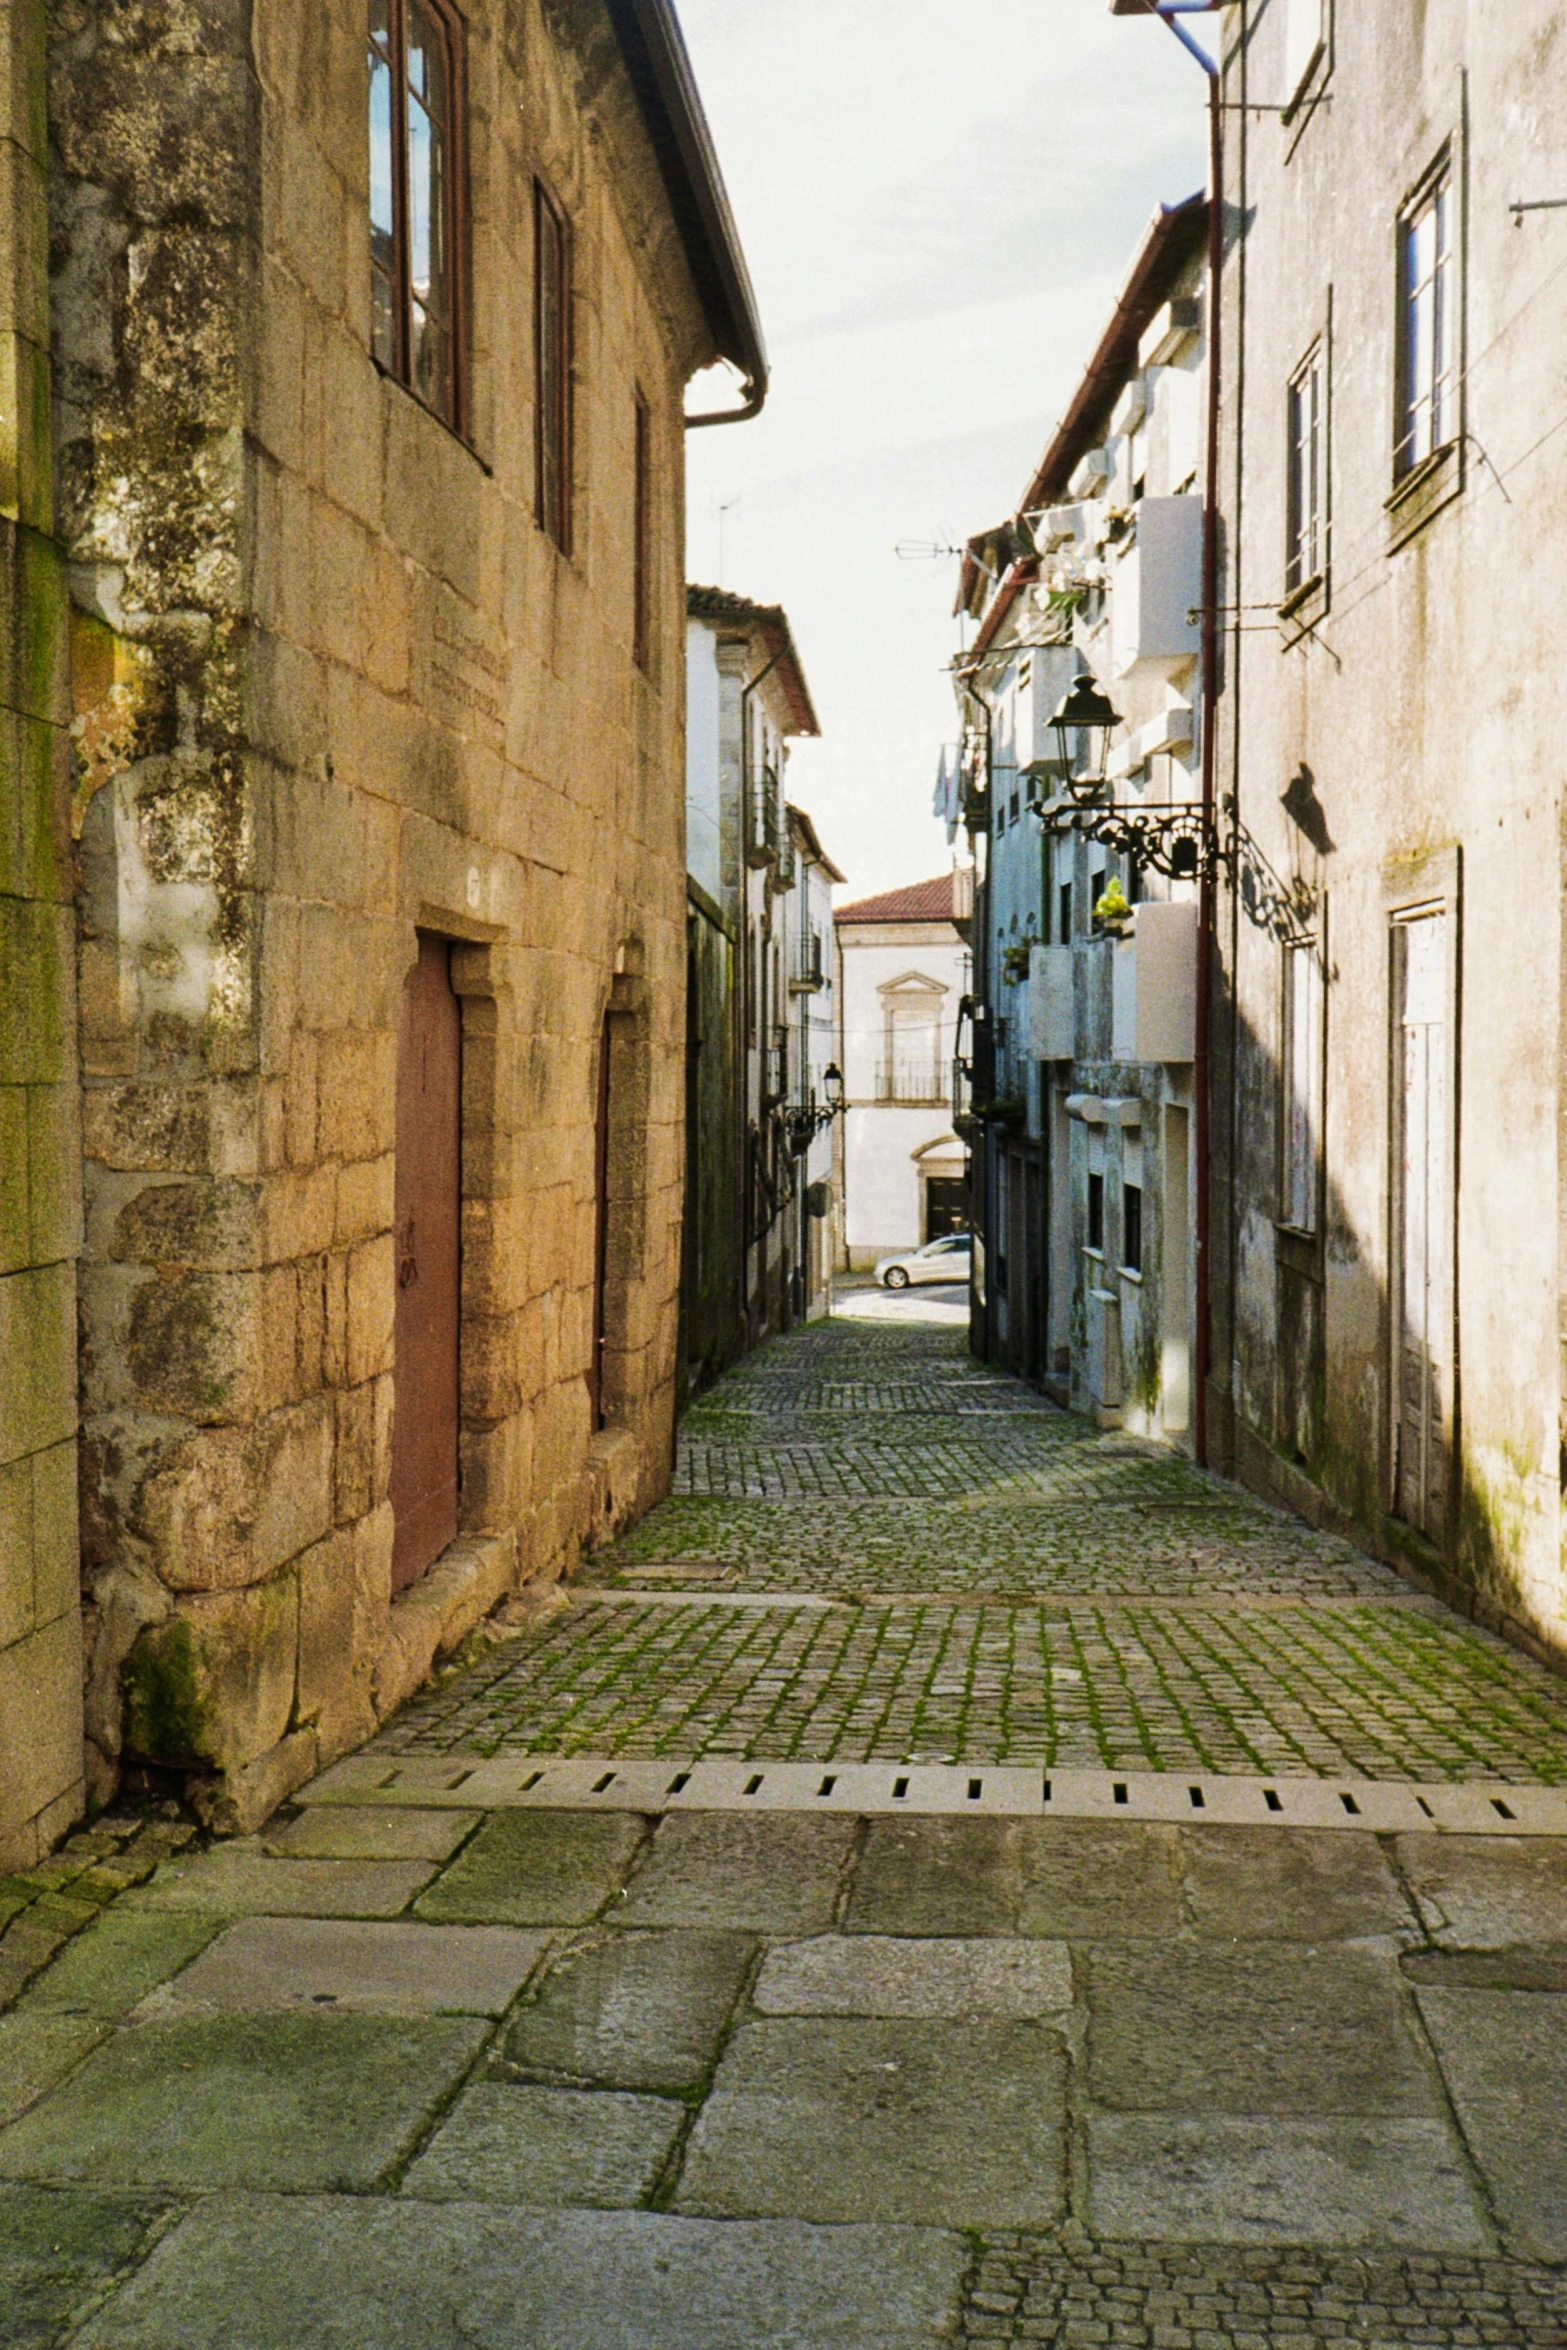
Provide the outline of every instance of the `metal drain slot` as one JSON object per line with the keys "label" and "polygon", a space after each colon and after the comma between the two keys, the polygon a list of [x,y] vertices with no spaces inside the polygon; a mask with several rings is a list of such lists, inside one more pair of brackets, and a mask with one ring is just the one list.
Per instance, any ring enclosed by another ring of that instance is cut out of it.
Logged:
{"label": "metal drain slot", "polygon": [[605,1792],[614,1782],[618,1774],[612,1770],[603,1774],[593,1785],[592,1792],[596,1794]]}
{"label": "metal drain slot", "polygon": [[1263,1790],[1263,1797],[1266,1807],[1270,1812],[1277,1813],[1283,1810],[1282,1800],[1275,1789],[1268,1787]]}

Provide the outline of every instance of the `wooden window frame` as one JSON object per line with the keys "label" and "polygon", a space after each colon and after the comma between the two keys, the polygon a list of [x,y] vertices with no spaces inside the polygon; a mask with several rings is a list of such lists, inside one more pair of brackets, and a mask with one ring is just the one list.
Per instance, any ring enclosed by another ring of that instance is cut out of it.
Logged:
{"label": "wooden window frame", "polygon": [[1319,336],[1290,377],[1287,390],[1285,602],[1317,585],[1327,573],[1328,495],[1328,387],[1326,342]]}
{"label": "wooden window frame", "polygon": [[634,663],[645,673],[650,672],[652,650],[653,538],[652,410],[640,387],[634,394],[633,575],[633,619],[632,646]]}
{"label": "wooden window frame", "polygon": [[[1397,268],[1396,387],[1393,475],[1395,490],[1438,463],[1462,436],[1462,265],[1459,179],[1452,148],[1445,148],[1398,213],[1395,243]],[[1429,396],[1421,398],[1414,389],[1413,372],[1419,348],[1415,288],[1410,275],[1415,238],[1421,222],[1439,207],[1442,236],[1431,275],[1432,371]],[[1430,446],[1416,453],[1418,415],[1430,408]]]}
{"label": "wooden window frame", "polygon": [[[570,221],[564,209],[542,179],[534,177],[535,520],[563,555],[570,556],[573,543],[573,244]],[[558,314],[551,334],[547,318],[544,262],[546,231],[556,239],[559,264]],[[553,508],[549,497],[548,442],[553,437],[557,454],[558,501]],[[553,343],[555,390],[552,402],[547,394],[546,348]]]}
{"label": "wooden window frame", "polygon": [[[412,369],[411,278],[409,251],[407,0],[385,0],[389,26],[387,63],[390,69],[393,320],[393,352],[390,364],[376,351],[373,317],[371,350],[374,364],[459,437],[467,440],[470,421],[469,344],[469,281],[470,221],[468,197],[467,78],[466,25],[450,0],[420,0],[445,35],[450,108],[446,162],[446,193],[450,234],[450,408],[429,401],[415,383]],[[372,58],[379,54],[378,45],[367,29],[367,45]]]}

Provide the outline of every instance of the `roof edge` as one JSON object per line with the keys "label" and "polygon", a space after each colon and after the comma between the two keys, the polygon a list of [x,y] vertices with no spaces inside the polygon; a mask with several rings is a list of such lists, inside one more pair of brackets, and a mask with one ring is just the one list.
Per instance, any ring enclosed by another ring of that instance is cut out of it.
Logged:
{"label": "roof edge", "polygon": [[733,363],[745,378],[748,414],[760,408],[768,387],[769,363],[756,299],[710,130],[672,0],[606,0],[606,6],[664,181],[696,289],[713,334],[718,356]]}
{"label": "roof edge", "polygon": [[759,633],[767,649],[770,666],[775,668],[790,706],[792,720],[786,734],[819,738],[821,729],[786,613],[781,605],[763,605],[727,590],[687,583],[687,618]]}

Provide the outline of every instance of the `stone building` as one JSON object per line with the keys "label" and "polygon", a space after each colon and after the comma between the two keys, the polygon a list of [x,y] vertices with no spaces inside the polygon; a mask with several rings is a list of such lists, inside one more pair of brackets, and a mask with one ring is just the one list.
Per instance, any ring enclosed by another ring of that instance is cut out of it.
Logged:
{"label": "stone building", "polygon": [[848,1268],[866,1270],[880,1257],[969,1226],[966,1151],[953,1125],[953,1063],[971,971],[966,930],[971,903],[968,869],[854,901],[835,910],[845,1111],[841,1144],[842,1246]]}
{"label": "stone building", "polygon": [[1235,883],[1217,908],[1223,1018],[1215,1032],[1211,1449],[1251,1482],[1356,1535],[1531,1645],[1567,1653],[1563,1525],[1567,1089],[1564,1078],[1560,584],[1567,515],[1560,454],[1567,325],[1559,291],[1567,175],[1567,18],[1555,0],[1514,0],[1501,10],[1293,1],[1228,10],[1222,24],[1227,244],[1223,275],[1223,675],[1218,787],[1236,826]]}
{"label": "stone building", "polygon": [[[34,1400],[1,1408],[6,1636],[30,1640],[22,1714],[30,1777],[0,1767],[8,1851],[53,1833],[79,1801],[82,1717],[63,1462],[74,1422],[60,1332],[70,1306],[74,1184],[32,1183],[25,1228],[14,1210],[22,1131],[45,1168],[70,1161],[71,987],[61,944],[63,770],[50,751],[68,717],[79,888],[82,1539],[88,1792],[129,1762],[179,1772],[221,1823],[250,1822],[395,1704],[489,1604],[659,1495],[668,1477],[675,1389],[684,1045],[682,440],[687,379],[722,356],[760,404],[766,368],[752,297],[671,6],[643,0],[281,0],[140,11],[84,0],[7,10],[12,203],[26,231],[7,327],[27,459],[9,490],[13,739],[25,739],[33,822],[4,844],[8,967],[4,1115],[7,1244],[24,1286],[4,1299]],[[48,505],[50,354],[55,499]]]}
{"label": "stone building", "polygon": [[[1192,1445],[1195,1303],[1197,878],[1201,864],[1200,706],[1207,205],[1200,196],[1155,213],[1072,397],[1009,521],[969,542],[958,607],[978,628],[954,670],[965,740],[959,758],[943,761],[949,830],[965,827],[977,849],[973,1062],[975,1340],[981,1351],[1100,1421]],[[1071,737],[1072,772],[1052,717],[1084,679],[1109,720],[1102,741]]]}

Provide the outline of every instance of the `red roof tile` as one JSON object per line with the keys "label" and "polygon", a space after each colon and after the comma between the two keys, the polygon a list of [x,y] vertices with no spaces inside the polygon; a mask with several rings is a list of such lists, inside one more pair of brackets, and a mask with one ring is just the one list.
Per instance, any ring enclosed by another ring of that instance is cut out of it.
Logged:
{"label": "red roof tile", "polygon": [[953,919],[954,876],[949,872],[934,879],[903,886],[835,909],[835,921],[841,923],[912,922],[949,921]]}

